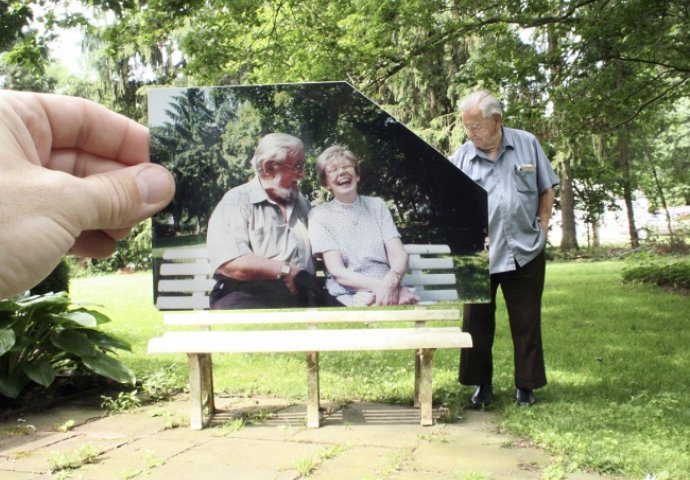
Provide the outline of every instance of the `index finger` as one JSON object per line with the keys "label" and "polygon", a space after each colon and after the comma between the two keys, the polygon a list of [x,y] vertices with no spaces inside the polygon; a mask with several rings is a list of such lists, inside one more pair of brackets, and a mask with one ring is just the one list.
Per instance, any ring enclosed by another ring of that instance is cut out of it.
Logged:
{"label": "index finger", "polygon": [[[42,161],[47,159],[53,149],[75,149],[95,156],[129,165],[148,162],[149,158],[149,137],[147,128],[130,119],[94,102],[82,98],[50,94],[25,94],[31,96],[26,101],[33,107],[41,110],[47,120],[49,130],[45,130],[34,136],[40,143],[44,139],[48,144],[38,144],[37,148]],[[29,129],[42,127],[26,123]]]}

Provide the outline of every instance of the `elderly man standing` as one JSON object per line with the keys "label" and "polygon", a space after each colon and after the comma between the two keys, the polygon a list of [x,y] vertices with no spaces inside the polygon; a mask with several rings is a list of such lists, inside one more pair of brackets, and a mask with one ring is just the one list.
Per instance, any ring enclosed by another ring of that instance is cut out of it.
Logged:
{"label": "elderly man standing", "polygon": [[298,188],[304,176],[304,149],[302,141],[294,136],[282,133],[271,133],[261,138],[252,159],[256,175],[252,180],[228,191],[214,210],[209,220],[207,242],[216,284],[211,295],[211,309],[276,308],[302,306],[294,280],[302,270],[313,275],[314,269],[307,228],[307,222],[310,205]]}
{"label": "elderly man standing", "polygon": [[450,161],[488,192],[489,261],[490,269],[491,303],[487,304],[466,304],[464,314],[464,328],[473,336],[474,348],[461,351],[460,368],[460,383],[478,386],[470,400],[470,406],[476,408],[486,407],[493,401],[492,378],[492,351],[495,329],[496,292],[500,285],[505,300],[513,340],[516,395],[516,403],[530,407],[536,401],[533,390],[546,385],[546,379],[541,334],[541,303],[545,273],[545,256],[544,251],[554,199],[554,188],[559,182],[536,137],[527,132],[502,126],[502,107],[496,98],[486,91],[479,91],[466,96],[461,103],[462,121],[469,140],[451,157]]}

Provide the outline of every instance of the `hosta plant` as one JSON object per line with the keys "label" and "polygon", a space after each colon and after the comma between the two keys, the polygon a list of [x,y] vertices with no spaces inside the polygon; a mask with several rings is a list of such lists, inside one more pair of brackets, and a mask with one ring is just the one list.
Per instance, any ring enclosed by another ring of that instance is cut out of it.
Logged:
{"label": "hosta plant", "polygon": [[63,292],[18,299],[0,300],[0,395],[15,399],[29,383],[34,382],[45,387],[50,386],[58,373],[77,369],[82,366],[97,374],[121,383],[135,384],[134,373],[115,357],[116,350],[131,351],[131,347],[127,342],[99,330],[99,325],[111,321],[107,316],[95,310],[72,304],[67,294]]}

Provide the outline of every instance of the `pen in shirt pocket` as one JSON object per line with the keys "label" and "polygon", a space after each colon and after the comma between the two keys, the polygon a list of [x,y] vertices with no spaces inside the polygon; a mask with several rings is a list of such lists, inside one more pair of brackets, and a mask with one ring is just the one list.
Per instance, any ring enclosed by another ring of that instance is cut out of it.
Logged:
{"label": "pen in shirt pocket", "polygon": [[536,168],[535,166],[531,164],[523,164],[519,165],[516,165],[515,170],[522,173],[533,172],[537,169]]}

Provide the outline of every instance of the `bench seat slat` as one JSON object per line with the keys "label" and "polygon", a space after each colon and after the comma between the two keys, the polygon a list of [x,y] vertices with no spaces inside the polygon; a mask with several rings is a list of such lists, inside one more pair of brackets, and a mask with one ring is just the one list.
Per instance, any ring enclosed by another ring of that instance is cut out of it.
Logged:
{"label": "bench seat slat", "polygon": [[438,328],[358,329],[255,331],[218,331],[168,332],[159,337],[151,339],[149,343],[149,353],[277,353],[282,352],[398,350],[429,348],[466,348],[472,345],[471,336],[456,327]]}
{"label": "bench seat slat", "polygon": [[169,325],[195,325],[199,326],[224,325],[298,324],[315,323],[390,322],[448,321],[459,321],[459,311],[455,309],[436,309],[432,308],[391,310],[359,310],[326,308],[300,311],[291,310],[278,312],[274,311],[242,310],[224,311],[224,310],[192,312],[172,312],[164,314],[164,324]]}

